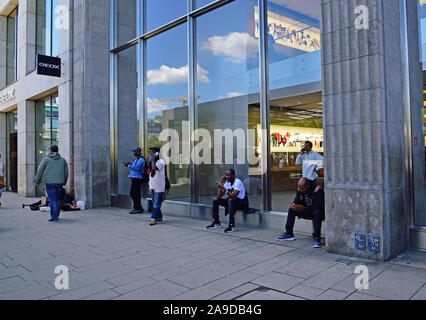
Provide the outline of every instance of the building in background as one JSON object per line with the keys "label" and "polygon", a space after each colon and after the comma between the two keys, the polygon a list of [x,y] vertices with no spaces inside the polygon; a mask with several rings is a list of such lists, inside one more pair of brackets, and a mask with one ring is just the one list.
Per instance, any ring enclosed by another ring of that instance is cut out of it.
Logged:
{"label": "building in background", "polygon": [[[318,180],[326,189],[327,220],[324,229],[328,249],[333,252],[384,260],[409,247],[426,248],[425,134],[424,63],[419,51],[426,44],[426,6],[423,0],[353,1],[348,5],[336,0],[90,0],[0,0],[0,152],[7,156],[8,189],[26,196],[42,195],[44,190],[35,190],[32,181],[36,168],[51,144],[59,144],[60,150],[71,166],[70,187],[75,188],[78,198],[87,201],[89,207],[130,206],[128,172],[121,164],[132,157],[130,149],[138,144],[147,152],[149,147],[168,144],[160,138],[165,129],[172,129],[178,142],[178,160],[167,167],[172,188],[164,206],[167,211],[188,217],[211,219],[211,201],[216,192],[216,180],[231,165],[245,184],[252,206],[262,210],[260,214],[238,217],[240,223],[281,229],[302,170],[294,162],[304,140],[313,141],[315,151],[325,155],[324,170]],[[198,158],[211,159],[210,163],[196,164],[191,156],[200,141],[190,135],[198,128],[214,139],[218,129],[245,133],[245,141],[234,139],[232,163],[222,164],[213,151],[227,148],[224,140],[212,140],[212,154],[197,154]],[[60,76],[40,75],[38,55],[60,58]],[[298,223],[299,232],[311,233],[311,223]],[[258,160],[255,165],[249,160],[252,155]],[[238,153],[248,140],[250,145]]]}

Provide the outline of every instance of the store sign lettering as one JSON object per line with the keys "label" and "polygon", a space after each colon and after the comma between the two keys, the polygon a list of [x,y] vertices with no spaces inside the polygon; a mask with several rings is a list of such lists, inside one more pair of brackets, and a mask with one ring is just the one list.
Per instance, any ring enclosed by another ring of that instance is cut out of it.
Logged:
{"label": "store sign lettering", "polygon": [[61,59],[59,58],[42,55],[37,55],[37,74],[57,77],[61,77]]}
{"label": "store sign lettering", "polygon": [[15,99],[15,89],[12,90],[3,94],[0,94],[0,103],[5,103],[14,99]]}

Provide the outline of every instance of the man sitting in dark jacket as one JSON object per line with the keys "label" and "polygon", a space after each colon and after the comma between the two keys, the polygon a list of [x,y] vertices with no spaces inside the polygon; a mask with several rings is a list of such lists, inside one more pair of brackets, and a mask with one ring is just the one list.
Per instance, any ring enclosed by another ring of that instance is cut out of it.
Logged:
{"label": "man sitting in dark jacket", "polygon": [[314,234],[313,232],[314,244],[313,248],[321,248],[321,227],[322,223],[325,219],[325,211],[324,190],[319,186],[313,186],[311,182],[305,178],[299,180],[297,193],[295,199],[288,212],[286,227],[286,232],[276,239],[280,241],[291,241],[295,240],[293,232],[296,217],[308,220],[313,220]]}

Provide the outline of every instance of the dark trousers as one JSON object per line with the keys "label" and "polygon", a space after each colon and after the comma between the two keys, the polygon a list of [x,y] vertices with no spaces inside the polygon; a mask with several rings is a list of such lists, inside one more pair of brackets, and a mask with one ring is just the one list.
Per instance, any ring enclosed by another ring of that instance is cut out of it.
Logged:
{"label": "dark trousers", "polygon": [[131,187],[130,194],[134,205],[133,209],[139,211],[143,210],[141,203],[141,193],[142,179],[132,178],[131,181]]}
{"label": "dark trousers", "polygon": [[300,219],[311,220],[313,221],[313,226],[314,230],[313,237],[318,239],[321,238],[321,230],[322,222],[324,219],[324,214],[321,210],[317,209],[313,210],[312,208],[306,207],[300,213],[290,208],[288,212],[286,227],[286,232],[292,236],[296,217]]}
{"label": "dark trousers", "polygon": [[225,215],[226,215],[230,214],[229,221],[229,225],[235,226],[235,215],[236,211],[245,209],[245,200],[239,199],[232,199],[234,200],[228,199],[224,199],[214,200],[213,203],[213,218],[215,223],[218,224],[220,223],[219,216],[219,206],[221,206],[225,207]]}
{"label": "dark trousers", "polygon": [[49,203],[50,207],[51,219],[55,220],[59,219],[61,203],[61,195],[63,191],[63,185],[57,184],[46,184],[46,191],[48,195]]}

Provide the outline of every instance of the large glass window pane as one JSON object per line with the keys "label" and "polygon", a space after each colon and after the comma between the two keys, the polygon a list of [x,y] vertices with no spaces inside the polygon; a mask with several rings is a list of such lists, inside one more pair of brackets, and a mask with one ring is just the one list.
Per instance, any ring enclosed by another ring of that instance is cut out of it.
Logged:
{"label": "large glass window pane", "polygon": [[[320,29],[320,19],[321,13],[320,0],[307,0],[303,1],[285,0],[268,0],[268,23],[269,27],[268,34],[269,53],[270,75],[270,89],[274,89],[299,85],[317,81],[321,81],[321,52]],[[258,27],[258,18],[256,15],[256,24]],[[258,33],[258,28],[256,28],[256,36]]]}
{"label": "large glass window pane", "polygon": [[133,153],[131,150],[140,145],[139,132],[139,128],[140,110],[138,102],[139,93],[138,90],[138,75],[137,46],[133,46],[117,54],[117,118],[117,135],[115,139],[117,159],[117,170],[118,188],[116,192],[121,195],[129,195],[131,182],[128,176],[130,172],[128,168],[123,166],[123,162],[133,162],[134,158]]}
{"label": "large glass window pane", "polygon": [[141,0],[116,0],[117,16],[117,44],[118,46],[132,40],[138,36],[137,32],[139,31],[137,27],[138,19],[138,2]]}
{"label": "large glass window pane", "polygon": [[[36,166],[38,167],[44,158],[49,154],[50,150],[49,151],[50,146],[59,144],[59,131],[58,98],[59,97],[55,96],[53,97],[49,97],[43,100],[36,102],[36,139],[35,143],[36,149]],[[36,196],[45,196],[45,187],[41,184],[36,191]]]}
{"label": "large glass window pane", "polygon": [[[187,26],[184,24],[161,34],[147,41],[147,116],[148,136],[147,147],[163,147],[163,157],[168,157],[171,161],[167,168],[167,172],[172,188],[166,198],[183,201],[189,201],[189,161],[185,160],[189,154],[189,143],[188,80],[187,35]],[[165,151],[168,146],[172,147],[170,151]]]}
{"label": "large glass window pane", "polygon": [[15,8],[12,12],[7,18],[7,27],[6,62],[6,67],[7,71],[6,76],[6,83],[7,85],[16,80],[16,48],[17,27],[18,13],[18,8]]}
{"label": "large glass window pane", "polygon": [[[311,93],[315,90],[320,90],[320,85],[315,86],[311,82],[321,82],[321,66],[320,17],[321,13],[320,0],[295,1],[291,0],[268,0],[268,37],[270,101],[270,121],[271,171],[272,211],[287,212],[294,198],[298,180],[302,177],[302,165],[296,161],[306,141],[312,142],[313,146],[311,158],[314,152],[323,157],[323,141],[322,96],[320,91]],[[317,178],[318,184],[323,184],[323,169]],[[300,94],[304,92],[311,92],[306,94]],[[258,26],[255,33],[258,34]],[[314,169],[319,169],[322,165]]]}
{"label": "large glass window pane", "polygon": [[18,117],[17,110],[7,113],[7,173],[6,171],[7,179],[7,190],[14,192],[17,192],[18,186],[18,177],[17,173],[18,171],[18,136]]}
{"label": "large glass window pane", "polygon": [[153,30],[165,24],[183,16],[187,13],[187,0],[146,0],[146,20],[147,31]]}
{"label": "large glass window pane", "polygon": [[61,48],[65,46],[66,41],[66,37],[62,37],[61,32],[68,32],[69,26],[69,19],[67,6],[64,0],[37,0],[36,5],[36,44],[37,54],[41,54],[51,56],[57,56],[60,54]]}
{"label": "large glass window pane", "polygon": [[[260,122],[259,83],[259,42],[255,35],[255,17],[257,9],[257,0],[237,0],[197,18],[197,50],[198,70],[197,74],[198,98],[198,123],[200,138],[195,152],[198,160],[198,190],[199,202],[209,204],[217,194],[217,188],[216,181],[225,174],[226,169],[234,168],[236,175],[244,184],[251,206],[261,210],[263,205],[259,150]],[[200,148],[203,143],[207,143],[206,147],[199,152]],[[211,143],[211,149],[207,142]]]}

